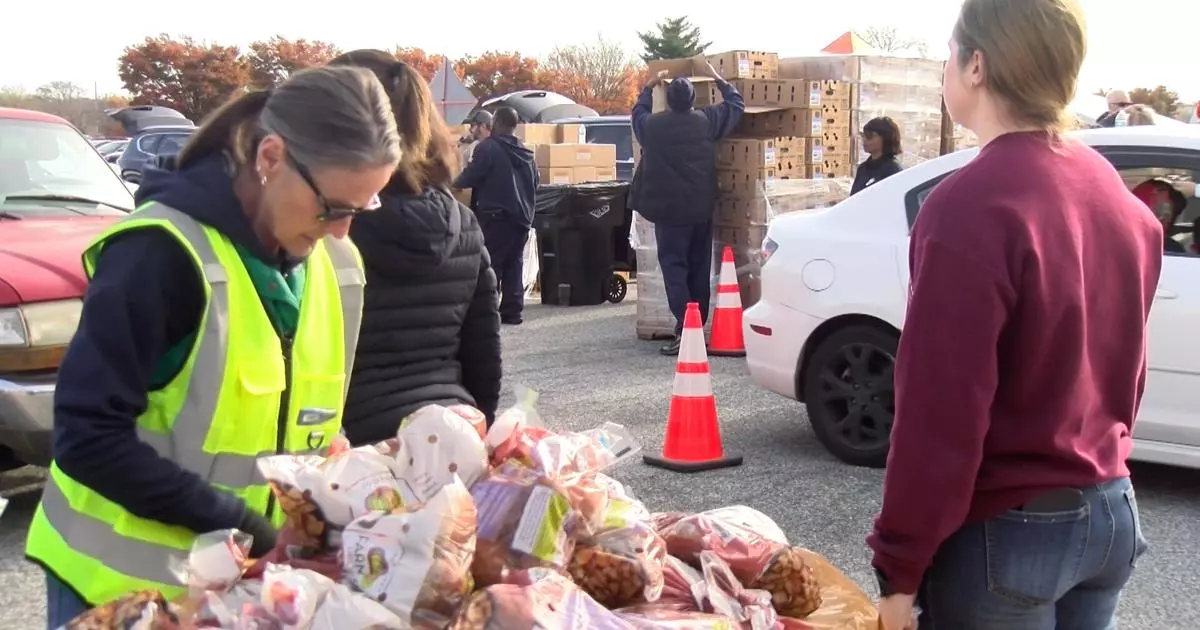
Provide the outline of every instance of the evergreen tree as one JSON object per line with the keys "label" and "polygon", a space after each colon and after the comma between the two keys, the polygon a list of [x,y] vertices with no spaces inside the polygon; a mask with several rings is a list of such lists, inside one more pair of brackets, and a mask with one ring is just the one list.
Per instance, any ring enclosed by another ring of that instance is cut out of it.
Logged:
{"label": "evergreen tree", "polygon": [[703,54],[712,42],[702,42],[699,29],[691,25],[686,16],[667,20],[656,25],[657,32],[638,33],[639,38],[643,41],[645,52],[641,57],[646,63],[652,60],[688,58]]}

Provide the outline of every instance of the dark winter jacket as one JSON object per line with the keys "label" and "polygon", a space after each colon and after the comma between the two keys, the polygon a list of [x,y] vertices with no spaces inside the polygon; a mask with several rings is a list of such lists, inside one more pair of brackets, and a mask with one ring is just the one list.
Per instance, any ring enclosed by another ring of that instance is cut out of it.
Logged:
{"label": "dark winter jacket", "polygon": [[428,188],[417,196],[385,191],[381,194],[382,208],[355,218],[350,234],[363,256],[367,282],[362,326],[343,424],[347,435],[355,445],[393,438],[403,418],[425,404],[469,404],[480,408],[491,420],[498,404],[501,375],[500,327],[496,283],[477,218],[444,190]]}
{"label": "dark winter jacket", "polygon": [[521,140],[510,134],[495,134],[481,141],[474,149],[471,159],[454,183],[455,188],[471,190],[471,209],[479,213],[498,213],[506,219],[526,228],[531,226],[535,208],[535,197],[539,179],[533,152],[524,146]]}
{"label": "dark winter jacket", "polygon": [[714,217],[717,192],[716,142],[730,134],[740,120],[744,110],[744,100],[733,85],[724,81],[717,82],[723,97],[722,104],[693,110],[694,94],[691,84],[686,79],[675,79],[667,90],[669,110],[652,114],[652,90],[644,88],[633,109],[631,118],[633,131],[642,149],[642,155],[630,189],[630,205],[651,223],[670,225],[692,225],[711,221]]}

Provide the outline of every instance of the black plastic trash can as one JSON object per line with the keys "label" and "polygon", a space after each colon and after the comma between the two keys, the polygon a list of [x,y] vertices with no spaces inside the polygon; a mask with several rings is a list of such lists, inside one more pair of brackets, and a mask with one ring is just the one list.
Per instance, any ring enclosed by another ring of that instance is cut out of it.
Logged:
{"label": "black plastic trash can", "polygon": [[616,232],[624,230],[624,239],[628,239],[626,198],[629,184],[624,182],[597,182],[566,185],[545,185],[538,188],[534,222],[540,259],[542,303],[567,306],[594,305],[623,299],[625,291],[624,280],[614,274]]}

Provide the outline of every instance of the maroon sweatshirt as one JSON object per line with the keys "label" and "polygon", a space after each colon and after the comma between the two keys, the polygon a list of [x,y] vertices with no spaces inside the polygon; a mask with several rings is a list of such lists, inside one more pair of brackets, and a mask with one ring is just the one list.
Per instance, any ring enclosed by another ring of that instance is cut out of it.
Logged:
{"label": "maroon sweatshirt", "polygon": [[1053,141],[1043,133],[1011,133],[990,142],[972,162],[942,182],[927,198],[912,231],[910,252],[911,290],[896,366],[896,411],[881,512],[868,539],[878,567],[895,593],[914,593],[940,544],[964,525],[982,521],[1014,508],[1050,488],[1087,486],[1127,475],[1132,426],[1145,384],[1146,323],[1161,269],[1163,230],[1151,211],[1130,193],[1112,166],[1091,148],[1069,139]]}

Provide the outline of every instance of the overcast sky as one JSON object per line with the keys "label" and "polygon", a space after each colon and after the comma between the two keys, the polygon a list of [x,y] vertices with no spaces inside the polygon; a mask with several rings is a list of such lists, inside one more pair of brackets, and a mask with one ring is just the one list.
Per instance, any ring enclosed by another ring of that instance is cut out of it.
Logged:
{"label": "overcast sky", "polygon": [[[927,40],[931,53],[942,57],[960,0],[842,0],[832,3],[707,3],[675,1],[610,0],[585,10],[577,3],[488,2],[460,0],[456,3],[353,0],[307,4],[274,0],[216,0],[125,5],[81,0],[60,0],[49,2],[16,2],[4,9],[6,28],[0,43],[0,86],[33,88],[51,81],[66,80],[103,93],[121,90],[115,62],[125,46],[163,32],[217,43],[242,45],[275,35],[331,41],[342,48],[412,46],[456,57],[491,49],[512,50],[538,57],[558,46],[603,36],[639,52],[638,30],[648,30],[662,18],[687,15],[713,43],[711,52],[736,49],[774,50],[784,56],[811,55],[848,29],[873,25],[892,26],[909,36]],[[1200,3],[1193,0],[1138,0],[1135,4],[1114,0],[1082,0],[1089,22],[1089,50],[1080,89],[1166,85],[1188,99],[1200,98],[1200,78],[1195,57],[1200,21]],[[796,7],[789,18],[784,7]]]}

